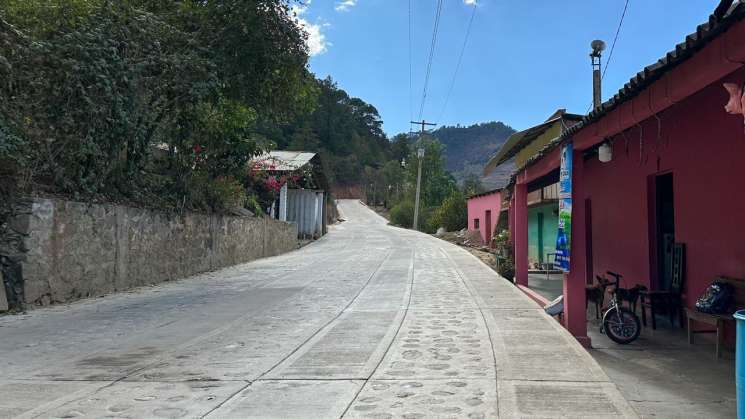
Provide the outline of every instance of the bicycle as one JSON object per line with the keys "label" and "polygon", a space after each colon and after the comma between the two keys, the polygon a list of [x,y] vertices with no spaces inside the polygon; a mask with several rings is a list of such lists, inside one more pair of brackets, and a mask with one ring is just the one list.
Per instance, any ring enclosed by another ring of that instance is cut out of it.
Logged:
{"label": "bicycle", "polygon": [[622,275],[612,272],[607,273],[615,278],[613,291],[608,308],[604,313],[602,319],[601,333],[605,333],[610,339],[619,344],[627,344],[632,342],[639,337],[641,330],[641,324],[637,315],[628,308],[622,306],[621,302],[618,296],[618,292]]}

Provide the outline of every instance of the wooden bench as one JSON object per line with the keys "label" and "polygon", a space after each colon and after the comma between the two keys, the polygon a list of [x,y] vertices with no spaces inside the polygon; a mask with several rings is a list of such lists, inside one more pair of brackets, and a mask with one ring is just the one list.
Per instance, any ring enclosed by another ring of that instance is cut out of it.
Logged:
{"label": "wooden bench", "polygon": [[[702,313],[694,309],[686,308],[688,339],[689,344],[693,344],[695,334],[706,333],[716,333],[716,359],[720,358],[724,335],[724,327],[727,322],[735,322],[731,313],[745,306],[745,280],[720,276],[716,278],[717,281],[729,284],[732,288],[734,301],[733,308],[729,314],[714,314]],[[715,330],[701,330],[693,331],[691,322],[695,320],[715,327]]]}

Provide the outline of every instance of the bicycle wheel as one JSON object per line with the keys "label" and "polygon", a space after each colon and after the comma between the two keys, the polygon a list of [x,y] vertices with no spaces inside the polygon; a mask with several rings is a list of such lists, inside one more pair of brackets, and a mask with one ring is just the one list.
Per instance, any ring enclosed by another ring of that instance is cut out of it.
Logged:
{"label": "bicycle wheel", "polygon": [[631,343],[639,337],[641,329],[641,325],[638,316],[626,307],[616,308],[609,309],[603,316],[603,327],[607,336],[616,343],[623,344]]}

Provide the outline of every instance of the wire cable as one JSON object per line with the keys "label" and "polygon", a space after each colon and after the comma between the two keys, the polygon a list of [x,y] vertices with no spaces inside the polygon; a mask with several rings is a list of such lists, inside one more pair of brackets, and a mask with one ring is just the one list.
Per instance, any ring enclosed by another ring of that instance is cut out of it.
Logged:
{"label": "wire cable", "polygon": [[601,76],[601,80],[604,78],[612,59],[614,50],[619,36],[619,34],[623,24],[630,0],[626,0],[625,4],[612,44],[608,57],[606,61],[605,67]]}
{"label": "wire cable", "polygon": [[438,121],[441,121],[446,109],[453,90],[462,60],[469,38],[472,26],[476,12],[476,4],[474,3],[472,11],[469,22],[467,27],[465,36],[464,40],[457,62],[455,69],[445,100],[444,104],[440,113],[438,117]]}
{"label": "wire cable", "polygon": [[412,24],[413,19],[412,12],[412,0],[408,0],[408,41],[409,77],[409,97],[410,119],[411,121],[413,118],[413,79],[412,56]]}
{"label": "wire cable", "polygon": [[[601,76],[601,83],[604,78],[610,64],[617,41],[625,18],[630,0],[626,0],[622,14],[612,43],[610,51],[603,70]],[[593,104],[591,103],[588,107],[587,114],[592,108]]]}
{"label": "wire cable", "polygon": [[418,119],[422,119],[425,104],[427,96],[428,85],[431,72],[432,64],[436,45],[437,35],[439,28],[440,18],[443,4],[443,0],[438,0],[432,37],[425,76],[421,104],[420,106]]}

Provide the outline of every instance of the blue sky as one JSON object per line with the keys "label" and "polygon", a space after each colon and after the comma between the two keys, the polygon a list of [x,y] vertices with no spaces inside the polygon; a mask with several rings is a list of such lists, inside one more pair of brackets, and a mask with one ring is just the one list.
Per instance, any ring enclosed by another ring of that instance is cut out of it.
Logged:
{"label": "blue sky", "polygon": [[[465,125],[494,120],[502,121],[520,130],[543,121],[557,108],[566,108],[569,112],[586,113],[592,97],[589,44],[592,39],[604,39],[608,45],[604,57],[604,65],[626,0],[508,0],[477,0],[476,14],[452,95],[444,111],[445,99],[453,76],[475,0],[443,0],[441,19],[423,117],[443,125]],[[409,88],[408,0],[307,0],[296,10],[310,34],[311,70],[321,79],[329,75],[348,93],[376,106],[383,120],[386,133],[392,135],[409,130],[409,119],[418,116],[437,0],[413,0],[412,52],[413,90]],[[718,0],[630,0],[625,20],[603,83],[603,100],[609,98],[638,71],[657,60],[705,21],[718,4]]]}

